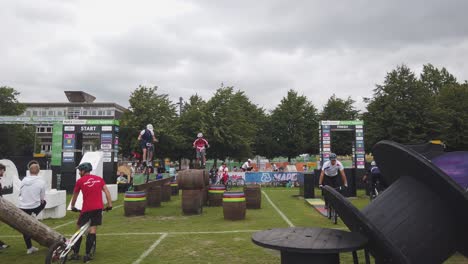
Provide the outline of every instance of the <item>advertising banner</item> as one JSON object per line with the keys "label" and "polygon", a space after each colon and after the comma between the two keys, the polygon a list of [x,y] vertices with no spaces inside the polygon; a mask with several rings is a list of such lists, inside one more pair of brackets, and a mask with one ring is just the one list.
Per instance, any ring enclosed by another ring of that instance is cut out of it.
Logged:
{"label": "advertising banner", "polygon": [[288,181],[297,182],[299,177],[299,175],[303,174],[299,172],[246,172],[245,175],[245,182],[248,183],[258,183],[256,184],[270,183],[274,181]]}
{"label": "advertising banner", "polygon": [[59,123],[55,123],[53,126],[52,143],[52,150],[51,165],[54,166],[60,166],[62,161],[61,157],[62,153],[62,141],[63,133],[62,131],[63,125]]}

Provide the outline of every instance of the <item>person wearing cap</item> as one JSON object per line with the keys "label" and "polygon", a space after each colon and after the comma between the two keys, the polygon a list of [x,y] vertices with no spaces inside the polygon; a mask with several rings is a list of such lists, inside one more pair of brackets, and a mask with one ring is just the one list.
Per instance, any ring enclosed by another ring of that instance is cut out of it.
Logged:
{"label": "person wearing cap", "polygon": [[347,179],[344,171],[344,167],[341,162],[337,160],[337,158],[336,154],[332,153],[331,153],[329,157],[330,160],[325,162],[322,167],[322,168],[319,179],[319,187],[322,187],[324,185],[328,185],[334,188],[335,188],[339,187],[338,176],[337,178],[338,172],[339,172],[341,176],[343,185],[346,187],[348,186]]}
{"label": "person wearing cap", "polygon": [[199,164],[201,158],[203,166],[207,165],[206,164],[206,148],[210,147],[209,146],[209,144],[207,140],[203,138],[203,134],[201,132],[197,134],[197,137],[193,143],[193,148],[197,149],[196,150],[196,154],[197,164]]}
{"label": "person wearing cap", "polygon": [[241,170],[245,172],[246,171],[250,171],[254,168],[251,165],[252,160],[250,159],[249,159],[241,166]]}
{"label": "person wearing cap", "polygon": [[[104,209],[107,211],[112,209],[112,202],[110,193],[102,177],[90,174],[93,168],[90,162],[85,162],[76,167],[81,177],[76,183],[74,188],[73,195],[71,202],[71,209],[75,212],[79,210],[75,206],[79,192],[82,191],[83,201],[81,212],[77,224],[78,229],[89,221],[91,222],[86,241],[86,254],[83,258],[84,263],[90,262],[91,258],[89,255],[93,246],[96,242],[96,238],[97,226],[102,224],[102,213],[104,206],[102,196],[102,192],[104,192],[107,200],[107,207]],[[79,252],[82,238],[81,236],[74,246],[74,252],[70,259],[75,260],[79,260]]]}
{"label": "person wearing cap", "polygon": [[[153,158],[154,147],[153,143],[158,141],[156,140],[154,133],[154,129],[152,124],[148,124],[145,129],[144,129],[139,133],[138,140],[142,149],[143,154],[142,157],[143,164],[144,166],[148,164],[148,166],[152,166],[151,162]],[[148,150],[150,150],[150,153],[148,157],[147,156]]]}
{"label": "person wearing cap", "polygon": [[[35,214],[36,216],[45,208],[46,204],[45,198],[46,184],[42,178],[43,177],[38,176],[40,169],[38,162],[30,162],[29,169],[29,176],[24,177],[21,182],[20,192],[19,197],[19,208],[23,211],[29,215]],[[26,254],[31,254],[38,251],[38,248],[32,246],[31,236],[23,235],[27,250]]]}
{"label": "person wearing cap", "polygon": [[[2,164],[0,162],[0,178],[3,177],[6,170],[6,167]],[[9,247],[9,245],[5,244],[1,239],[0,241],[0,253],[1,251],[1,250]],[[0,184],[0,197],[2,197],[2,192],[3,188],[1,184],[1,181]]]}

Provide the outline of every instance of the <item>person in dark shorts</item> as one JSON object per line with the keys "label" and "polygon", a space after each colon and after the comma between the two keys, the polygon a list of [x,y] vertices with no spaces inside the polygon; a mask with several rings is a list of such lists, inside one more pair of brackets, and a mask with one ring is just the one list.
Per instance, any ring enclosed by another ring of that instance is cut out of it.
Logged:
{"label": "person in dark shorts", "polygon": [[[2,164],[0,162],[0,177],[3,177],[4,173],[6,169],[6,167]],[[1,250],[9,247],[10,246],[4,243],[4,242],[0,240],[0,253],[1,251]],[[0,197],[2,197],[2,192],[3,188],[1,184],[1,181],[0,184]]]}
{"label": "person in dark shorts", "polygon": [[[104,207],[102,199],[102,192],[104,192],[106,196],[107,204],[106,210],[112,210],[112,203],[110,193],[102,177],[90,174],[93,168],[89,162],[84,162],[77,167],[81,178],[76,182],[71,203],[72,211],[78,211],[75,206],[79,192],[81,191],[83,196],[83,203],[80,215],[76,225],[78,229],[89,221],[91,222],[86,241],[86,254],[83,258],[83,263],[87,263],[92,259],[89,255],[92,248],[96,240],[96,236],[97,226],[102,224],[102,211]],[[75,245],[73,254],[70,259],[75,260],[79,260],[79,252],[82,238],[80,238]]]}

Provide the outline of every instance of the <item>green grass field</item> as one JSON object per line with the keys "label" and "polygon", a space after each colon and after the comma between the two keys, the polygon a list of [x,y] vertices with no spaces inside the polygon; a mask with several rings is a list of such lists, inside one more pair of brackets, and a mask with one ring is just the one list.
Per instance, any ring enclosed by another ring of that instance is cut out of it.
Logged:
{"label": "green grass field", "polygon": [[[280,263],[279,252],[257,246],[250,241],[252,233],[270,228],[289,227],[288,221],[295,226],[326,227],[347,230],[346,226],[340,221],[336,226],[318,213],[301,198],[297,197],[298,189],[274,188],[263,188],[262,209],[256,210],[247,210],[246,219],[242,221],[224,221],[222,207],[204,207],[202,215],[186,216],[182,214],[180,196],[172,196],[170,202],[163,203],[161,208],[147,208],[145,217],[125,217],[123,210],[123,196],[119,193],[119,200],[114,203],[114,210],[104,214],[103,225],[98,227],[97,246],[96,258],[91,263],[214,263],[218,264],[229,263]],[[0,263],[43,263],[48,249],[34,244],[41,250],[33,255],[26,255],[26,250],[21,234],[1,222],[0,227],[0,239],[12,246],[0,252]],[[75,230],[76,213],[67,212],[67,217],[60,219],[46,219],[44,223],[69,237]],[[357,199],[351,199],[352,203],[359,208],[363,208],[368,202],[368,198],[359,191]],[[468,259],[456,254],[445,263],[468,263]],[[341,255],[341,263],[352,263],[352,257],[350,253]],[[283,218],[273,206],[273,204],[282,212],[287,219]],[[85,245],[83,240],[80,254],[84,253]],[[364,264],[364,259],[360,251],[360,261]],[[75,261],[70,261],[70,263],[82,263]],[[270,198],[271,204],[265,194]]]}

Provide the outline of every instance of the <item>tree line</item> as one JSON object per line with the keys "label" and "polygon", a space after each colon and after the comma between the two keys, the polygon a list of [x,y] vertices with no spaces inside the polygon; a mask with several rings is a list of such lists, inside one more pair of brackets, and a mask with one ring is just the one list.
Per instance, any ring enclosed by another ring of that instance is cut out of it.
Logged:
{"label": "tree line", "polygon": [[[439,69],[430,64],[423,66],[422,73],[418,76],[406,65],[398,66],[387,74],[382,84],[377,84],[371,95],[365,99],[367,106],[363,113],[357,110],[351,97],[341,98],[333,94],[320,111],[314,105],[307,97],[291,89],[287,93],[273,110],[268,111],[254,104],[243,91],[237,90],[233,87],[221,85],[209,100],[205,100],[196,94],[189,97],[182,105],[172,102],[167,94],[160,93],[157,87],[138,86],[132,93],[129,100],[129,109],[124,114],[121,120],[120,137],[120,153],[129,157],[132,151],[138,151],[137,134],[149,123],[153,124],[158,141],[155,156],[162,159],[168,157],[174,160],[185,158],[195,158],[192,143],[198,132],[202,132],[212,146],[207,152],[207,158],[243,160],[256,154],[270,158],[282,156],[289,160],[303,153],[315,154],[319,152],[318,126],[320,120],[364,120],[365,143],[368,153],[374,144],[381,140],[386,139],[406,144],[414,144],[426,142],[433,139],[441,139],[449,150],[468,150],[468,144],[468,95],[468,82],[459,83],[455,77],[444,68]],[[350,133],[333,133],[332,151],[342,155],[351,153],[351,146],[354,135]],[[12,102],[16,105],[20,105],[14,97],[18,94],[13,88],[1,87],[0,91],[14,96],[0,98],[0,115],[18,114],[5,112],[4,106]],[[0,151],[4,151],[5,147],[0,146]],[[2,141],[0,145],[7,143]]]}

